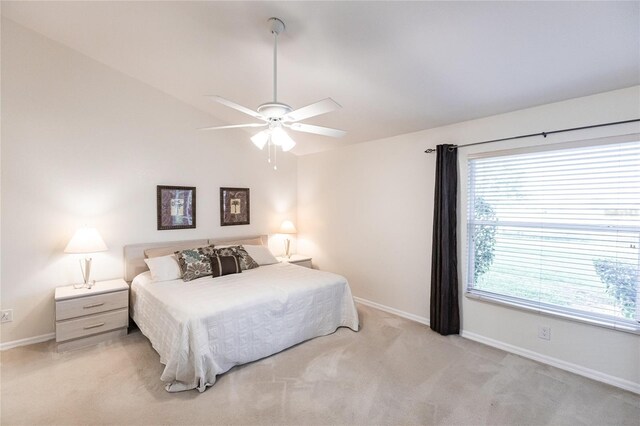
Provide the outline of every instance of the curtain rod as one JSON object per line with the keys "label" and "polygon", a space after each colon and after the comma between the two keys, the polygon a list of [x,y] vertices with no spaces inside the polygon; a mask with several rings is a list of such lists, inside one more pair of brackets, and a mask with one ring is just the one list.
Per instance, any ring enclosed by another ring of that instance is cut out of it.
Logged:
{"label": "curtain rod", "polygon": [[[462,145],[454,145],[449,149],[452,150],[461,147],[471,146],[484,144],[517,139],[539,136],[547,137],[547,135],[566,132],[588,129],[600,127],[616,125],[630,123],[635,122],[639,122],[640,119],[632,119],[629,120],[599,124],[587,126],[564,129],[523,135],[505,138],[490,140],[468,144]],[[425,153],[431,153],[436,152],[436,149],[428,148],[430,149],[425,150]]]}

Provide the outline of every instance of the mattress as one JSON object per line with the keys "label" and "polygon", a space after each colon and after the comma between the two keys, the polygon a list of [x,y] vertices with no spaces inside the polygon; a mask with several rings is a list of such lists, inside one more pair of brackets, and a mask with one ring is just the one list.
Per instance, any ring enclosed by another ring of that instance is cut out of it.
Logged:
{"label": "mattress", "polygon": [[312,338],[333,333],[338,327],[347,327],[357,332],[359,325],[358,316],[347,280],[340,275],[284,263],[279,263],[216,278],[207,277],[188,282],[180,280],[152,282],[148,271],[137,276],[131,284],[131,310],[133,319],[158,353],[165,368],[161,376],[169,393],[197,388],[201,392],[215,383],[216,377],[235,366],[260,359]]}

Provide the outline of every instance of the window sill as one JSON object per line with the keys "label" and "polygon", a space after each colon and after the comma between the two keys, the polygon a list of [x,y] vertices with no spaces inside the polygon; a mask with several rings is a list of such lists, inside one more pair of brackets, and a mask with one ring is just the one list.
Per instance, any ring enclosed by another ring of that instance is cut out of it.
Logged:
{"label": "window sill", "polygon": [[640,323],[634,323],[630,320],[626,321],[610,317],[591,315],[564,308],[555,307],[550,305],[539,304],[520,299],[477,290],[467,290],[464,295],[468,298],[496,304],[520,310],[569,320],[581,323],[633,334],[640,335]]}

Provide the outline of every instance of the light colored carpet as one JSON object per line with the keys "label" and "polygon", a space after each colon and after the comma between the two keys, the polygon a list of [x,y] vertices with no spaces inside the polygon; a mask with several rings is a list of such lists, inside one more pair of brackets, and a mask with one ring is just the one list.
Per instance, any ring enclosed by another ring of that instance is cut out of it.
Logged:
{"label": "light colored carpet", "polygon": [[202,394],[195,391],[168,394],[159,379],[162,369],[158,355],[138,330],[114,342],[59,355],[51,342],[1,352],[1,423],[5,425],[30,424],[445,424],[494,424],[640,425],[640,399],[637,395],[454,336],[442,337],[425,326],[370,308],[359,307],[362,329],[358,334],[344,328],[331,335],[309,341],[265,359],[233,369],[220,377],[215,385]]}

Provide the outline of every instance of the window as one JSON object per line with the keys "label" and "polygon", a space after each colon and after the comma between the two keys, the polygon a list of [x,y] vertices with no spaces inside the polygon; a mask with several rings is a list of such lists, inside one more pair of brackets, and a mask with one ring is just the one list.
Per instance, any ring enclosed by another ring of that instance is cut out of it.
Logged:
{"label": "window", "polygon": [[470,157],[468,164],[468,266],[467,295],[632,332],[640,333],[640,144],[636,141],[530,152],[514,151],[486,156]]}

